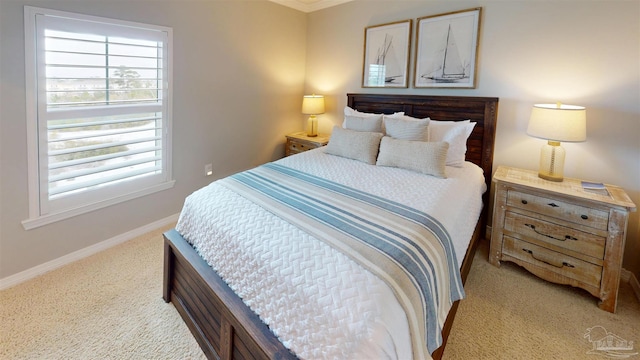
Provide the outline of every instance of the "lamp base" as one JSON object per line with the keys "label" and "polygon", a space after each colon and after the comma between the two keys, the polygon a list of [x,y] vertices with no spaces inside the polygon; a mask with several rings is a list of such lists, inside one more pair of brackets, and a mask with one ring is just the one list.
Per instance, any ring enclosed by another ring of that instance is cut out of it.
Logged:
{"label": "lamp base", "polygon": [[318,124],[316,115],[311,115],[308,120],[307,132],[307,136],[310,137],[316,137],[317,135],[317,128]]}
{"label": "lamp base", "polygon": [[541,149],[540,164],[538,176],[543,179],[550,181],[559,182],[563,182],[563,171],[565,155],[565,151],[558,141],[553,141],[549,140]]}
{"label": "lamp base", "polygon": [[551,176],[541,173],[539,173],[538,176],[543,179],[546,180],[556,182],[561,182],[563,181],[563,177],[561,176],[559,177]]}

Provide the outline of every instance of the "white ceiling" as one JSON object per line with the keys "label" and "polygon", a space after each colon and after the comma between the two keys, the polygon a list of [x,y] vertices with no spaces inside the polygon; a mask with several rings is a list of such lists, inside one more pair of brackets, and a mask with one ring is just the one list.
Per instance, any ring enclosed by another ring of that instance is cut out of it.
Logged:
{"label": "white ceiling", "polygon": [[337,5],[348,2],[353,0],[268,0],[306,13],[307,13]]}

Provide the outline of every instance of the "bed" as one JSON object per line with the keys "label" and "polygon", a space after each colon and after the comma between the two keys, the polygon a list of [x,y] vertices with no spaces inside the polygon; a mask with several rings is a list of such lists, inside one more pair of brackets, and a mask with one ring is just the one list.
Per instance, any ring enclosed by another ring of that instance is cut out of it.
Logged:
{"label": "bed", "polygon": [[[292,359],[297,358],[278,338],[272,331],[243,301],[181,234],[174,229],[165,233],[165,252],[163,297],[165,301],[172,302],[195,337],[206,356],[211,359]],[[415,118],[430,118],[434,121],[461,121],[469,119],[476,123],[466,143],[466,160],[480,167],[486,190],[482,196],[482,203],[488,204],[489,189],[492,170],[493,149],[498,98],[407,95],[347,94],[348,106],[360,112],[392,114],[400,112]],[[470,240],[463,249],[458,261],[455,265],[459,267],[462,282],[466,281],[478,240],[484,232],[487,216],[487,205],[482,208],[472,229]],[[456,300],[445,315],[446,319],[442,328],[442,345],[430,355],[437,359],[441,357],[458,305]],[[331,155],[321,154],[322,148],[295,156],[320,159]],[[283,163],[287,165],[295,163],[294,159],[285,158]]]}

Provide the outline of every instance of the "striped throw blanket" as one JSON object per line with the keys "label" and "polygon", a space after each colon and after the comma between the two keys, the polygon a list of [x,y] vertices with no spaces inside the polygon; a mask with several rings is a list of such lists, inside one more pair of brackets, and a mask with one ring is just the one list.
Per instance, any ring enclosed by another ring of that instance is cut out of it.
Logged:
{"label": "striped throw blanket", "polygon": [[401,204],[281,165],[271,163],[229,177],[218,181],[223,185],[319,239],[340,250],[387,283],[395,294],[406,313],[409,324],[414,358],[419,359],[426,358],[442,344],[442,326],[453,302],[465,296],[456,259],[448,233],[439,222],[427,214]]}

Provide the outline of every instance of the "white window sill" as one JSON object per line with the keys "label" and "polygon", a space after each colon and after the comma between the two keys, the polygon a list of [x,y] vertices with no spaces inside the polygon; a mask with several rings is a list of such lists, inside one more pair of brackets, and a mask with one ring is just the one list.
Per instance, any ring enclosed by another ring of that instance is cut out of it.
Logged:
{"label": "white window sill", "polygon": [[173,187],[175,183],[175,179],[167,182],[146,188],[142,190],[127,194],[114,198],[90,204],[84,206],[55,213],[43,215],[33,218],[27,219],[22,221],[22,224],[25,230],[29,230],[80,215],[109,206],[120,203],[140,197],[168,189]]}

